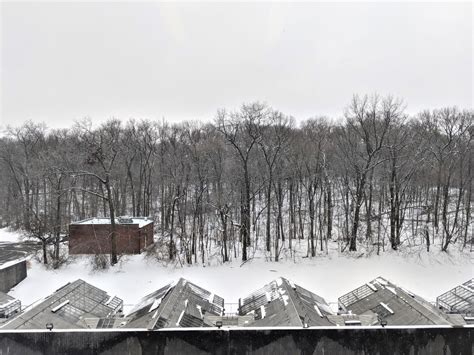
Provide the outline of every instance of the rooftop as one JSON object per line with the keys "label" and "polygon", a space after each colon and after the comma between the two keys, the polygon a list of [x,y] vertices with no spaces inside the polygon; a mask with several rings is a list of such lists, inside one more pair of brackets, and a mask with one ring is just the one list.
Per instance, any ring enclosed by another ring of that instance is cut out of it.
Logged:
{"label": "rooftop", "polygon": [[183,327],[198,327],[213,326],[203,315],[222,315],[224,311],[224,299],[182,278],[176,283],[171,283],[144,297],[132,310],[127,316],[128,322],[125,326],[127,328],[142,328],[149,329]]}
{"label": "rooftop", "polygon": [[20,311],[21,307],[21,302],[18,300],[2,292],[0,292],[0,319],[4,319],[9,318]]}
{"label": "rooftop", "polygon": [[460,285],[459,285],[437,297],[437,306],[440,308],[449,312],[463,314],[474,314],[474,278],[473,278]]}
{"label": "rooftop", "polygon": [[[141,228],[152,223],[153,223],[153,219],[146,217],[129,217],[123,216],[125,217],[119,217],[115,219],[115,224],[125,224],[138,225],[139,228]],[[70,223],[73,224],[78,224],[87,225],[91,224],[98,225],[105,225],[110,224],[110,218],[100,217],[96,217]]]}
{"label": "rooftop", "polygon": [[326,316],[334,314],[333,313],[326,301],[321,297],[303,288],[284,278],[278,278],[244,298],[240,300],[239,315],[243,316],[253,314],[255,319],[245,325],[250,326],[321,326],[329,326],[333,325]]}
{"label": "rooftop", "polygon": [[88,328],[85,318],[107,318],[113,316],[122,309],[123,301],[119,298],[115,296],[110,296],[104,291],[89,284],[84,281],[79,279],[62,287],[49,296],[43,299],[38,301],[26,309],[12,320],[4,325],[3,328],[8,329],[44,329],[47,323],[52,323],[54,328],[63,329]]}
{"label": "rooftop", "polygon": [[342,296],[338,300],[340,310],[346,312],[351,312],[358,315],[364,315],[374,313],[381,319],[385,319],[389,325],[447,325],[451,324],[447,317],[434,306],[422,298],[396,285],[381,277],[379,277]]}
{"label": "rooftop", "polygon": [[27,258],[29,254],[36,252],[39,248],[39,244],[34,242],[20,242],[16,243],[6,242],[0,242],[0,269],[6,268],[13,265],[23,261]]}

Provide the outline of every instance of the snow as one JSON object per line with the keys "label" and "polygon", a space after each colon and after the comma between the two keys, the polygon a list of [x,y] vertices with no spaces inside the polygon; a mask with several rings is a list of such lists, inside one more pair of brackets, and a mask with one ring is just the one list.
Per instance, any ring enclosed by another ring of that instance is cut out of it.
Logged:
{"label": "snow", "polygon": [[384,286],[388,285],[388,282],[382,278],[380,277],[376,279],[375,282],[379,283],[379,284]]}
{"label": "snow", "polygon": [[395,289],[395,288],[388,286],[386,286],[386,290],[387,289],[394,294],[397,295],[397,293]]}
{"label": "snow", "polygon": [[[75,222],[74,224],[93,224],[97,225],[104,224],[110,224],[110,219],[108,218],[91,218],[84,220]],[[141,228],[149,224],[153,223],[153,219],[135,217],[133,218],[129,218],[132,219],[132,223],[125,223],[128,224],[138,224],[138,227]],[[121,224],[119,218],[117,218],[116,221],[117,224]]]}
{"label": "snow", "polygon": [[66,305],[70,303],[70,301],[69,300],[65,300],[65,301],[61,303],[55,307],[50,310],[54,313],[56,312]]}
{"label": "snow", "polygon": [[27,278],[14,288],[10,295],[21,300],[24,305],[31,304],[39,298],[47,296],[66,283],[80,278],[102,289],[110,294],[116,294],[124,300],[124,304],[129,307],[137,302],[144,296],[181,277],[187,278],[192,282],[222,297],[229,303],[237,303],[238,297],[244,297],[280,275],[292,279],[298,284],[319,295],[330,302],[336,303],[338,297],[381,275],[430,301],[434,301],[438,295],[472,278],[472,261],[467,254],[452,259],[445,253],[434,254],[424,255],[418,259],[408,258],[394,254],[357,259],[343,256],[308,259],[298,264],[288,262],[274,263],[254,259],[240,267],[238,263],[212,267],[193,266],[180,268],[166,267],[141,255],[130,256],[117,266],[101,272],[93,272],[90,263],[90,258],[82,257],[58,270],[46,269],[40,262],[32,261]]}
{"label": "snow", "polygon": [[112,301],[115,296],[115,295],[111,296],[109,298],[105,303],[105,305],[107,305]]}
{"label": "snow", "polygon": [[196,307],[198,310],[200,314],[202,320],[203,317],[202,308],[200,305],[196,305]]}
{"label": "snow", "polygon": [[320,317],[323,318],[323,316],[318,306],[316,305],[314,305],[314,308]]}
{"label": "snow", "polygon": [[380,302],[380,306],[381,304],[389,313],[394,314],[394,311],[386,304],[382,302]]}
{"label": "snow", "polygon": [[13,232],[8,229],[10,228],[0,228],[0,242],[12,242],[14,243],[22,241],[22,239],[21,234],[17,232]]}
{"label": "snow", "polygon": [[[462,252],[454,249],[450,253],[423,250],[407,253],[388,251],[378,256],[374,254],[368,257],[358,255],[339,254],[299,259],[297,264],[289,259],[277,263],[265,261],[264,257],[252,259],[242,265],[240,259],[227,264],[207,266],[195,265],[181,267],[179,263],[164,265],[152,258],[147,258],[143,255],[124,256],[116,266],[103,271],[92,271],[92,257],[81,256],[72,258],[70,263],[57,270],[46,268],[39,262],[33,259],[29,261],[28,277],[8,293],[18,299],[26,306],[49,295],[65,284],[80,278],[89,283],[123,299],[125,313],[129,310],[146,295],[182,277],[224,298],[226,303],[238,303],[238,299],[244,297],[274,280],[283,277],[289,279],[324,298],[332,305],[337,304],[338,297],[380,276],[432,302],[441,294],[459,285],[472,278],[474,260],[469,252]],[[0,229],[0,235],[13,234]]]}
{"label": "snow", "polygon": [[149,313],[158,308],[162,301],[162,298],[159,298],[155,299],[153,303],[148,312]]}
{"label": "snow", "polygon": [[370,282],[366,284],[367,286],[375,292],[377,292],[377,288],[374,286],[373,286]]}
{"label": "snow", "polygon": [[359,325],[361,324],[360,320],[345,320],[345,325]]}
{"label": "snow", "polygon": [[182,310],[182,311],[179,317],[177,323],[176,321],[176,326],[179,327],[180,325],[181,320],[185,312],[185,310]]}
{"label": "snow", "polygon": [[11,266],[19,263],[24,261],[25,260],[29,259],[25,257],[23,258],[21,258],[9,261],[4,263],[0,265],[0,270],[3,269],[7,268]]}

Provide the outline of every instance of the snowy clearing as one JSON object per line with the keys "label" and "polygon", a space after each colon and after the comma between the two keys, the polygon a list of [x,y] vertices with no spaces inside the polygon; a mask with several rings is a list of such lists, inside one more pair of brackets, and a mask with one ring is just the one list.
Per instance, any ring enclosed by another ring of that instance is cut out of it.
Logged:
{"label": "snowy clearing", "polygon": [[[423,249],[412,250],[401,252],[387,251],[378,256],[374,254],[367,256],[338,254],[320,255],[312,259],[299,257],[295,263],[290,258],[277,263],[264,260],[265,256],[258,256],[243,264],[239,259],[224,265],[194,265],[182,267],[178,264],[167,265],[143,254],[122,257],[116,266],[102,271],[94,271],[92,267],[92,256],[81,256],[71,257],[70,262],[57,270],[46,267],[33,257],[28,262],[28,277],[8,293],[12,296],[22,301],[23,308],[48,295],[60,287],[79,278],[123,299],[126,312],[144,296],[182,277],[224,298],[226,303],[238,303],[238,298],[243,297],[280,276],[284,277],[321,296],[334,305],[340,296],[378,277],[382,276],[430,301],[434,301],[442,293],[473,277],[474,260],[468,251],[464,252],[454,249],[449,253],[437,251],[427,252]],[[0,240],[14,242],[21,240],[19,234],[0,228]]]}
{"label": "snowy clearing", "polygon": [[0,228],[0,243],[7,242],[14,242],[14,243],[22,241],[23,239],[19,233],[10,231],[9,228]]}
{"label": "snowy clearing", "polygon": [[435,301],[436,297],[445,291],[473,277],[473,261],[469,253],[459,253],[455,255],[439,252],[422,252],[417,255],[404,256],[396,253],[385,253],[384,255],[358,258],[347,256],[330,257],[330,256],[305,259],[297,264],[289,261],[277,263],[254,259],[242,265],[237,261],[226,265],[201,267],[197,265],[181,267],[164,266],[156,261],[141,255],[124,257],[118,265],[105,271],[93,271],[90,257],[77,257],[69,264],[58,270],[48,269],[34,259],[29,262],[28,277],[13,289],[9,294],[21,300],[24,306],[50,294],[66,283],[80,278],[102,289],[112,295],[116,295],[124,300],[126,311],[143,296],[181,277],[185,278],[223,297],[226,303],[237,303],[239,297],[243,297],[279,276],[285,277],[325,298],[332,303],[336,303],[338,297],[379,276],[383,276],[395,283],[431,301]]}

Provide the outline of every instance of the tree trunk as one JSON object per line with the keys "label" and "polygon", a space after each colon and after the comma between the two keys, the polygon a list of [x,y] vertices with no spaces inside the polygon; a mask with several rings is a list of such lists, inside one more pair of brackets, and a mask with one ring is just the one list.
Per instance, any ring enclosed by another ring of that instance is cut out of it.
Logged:
{"label": "tree trunk", "polygon": [[313,257],[315,256],[314,229],[314,221],[315,215],[314,217],[315,211],[314,202],[315,192],[313,191],[314,187],[312,182],[310,182],[309,191],[308,189],[309,205],[310,229],[310,248],[311,256]]}
{"label": "tree trunk", "polygon": [[266,230],[266,251],[270,253],[271,247],[271,202],[272,178],[270,174],[266,197],[267,203]]}
{"label": "tree trunk", "polygon": [[332,237],[332,225],[333,221],[332,210],[332,192],[331,185],[328,180],[327,183],[327,232],[326,239],[331,241]]}
{"label": "tree trunk", "polygon": [[55,231],[54,254],[54,260],[55,258],[54,268],[58,268],[59,256],[60,237],[61,223],[61,184],[62,176],[58,177],[58,182],[56,192],[56,206],[55,227]]}
{"label": "tree trunk", "polygon": [[115,216],[115,211],[112,190],[110,184],[110,178],[108,173],[105,180],[105,184],[107,193],[107,197],[109,208],[111,227],[111,266],[115,265],[118,261],[117,252],[116,229]]}

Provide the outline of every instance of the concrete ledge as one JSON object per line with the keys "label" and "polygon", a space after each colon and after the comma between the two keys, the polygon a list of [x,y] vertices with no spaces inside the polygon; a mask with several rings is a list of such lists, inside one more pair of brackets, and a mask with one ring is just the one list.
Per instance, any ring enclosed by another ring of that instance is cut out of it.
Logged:
{"label": "concrete ledge", "polygon": [[0,353],[31,354],[194,354],[358,354],[471,354],[473,350],[473,327],[455,328],[446,327],[374,328],[351,328],[301,329],[297,328],[275,329],[252,329],[198,330],[132,331],[128,330],[74,331],[56,331],[0,332]]}
{"label": "concrete ledge", "polygon": [[6,293],[10,291],[10,289],[27,277],[27,270],[26,261],[23,257],[23,259],[16,261],[11,261],[5,264],[0,267],[0,291]]}

